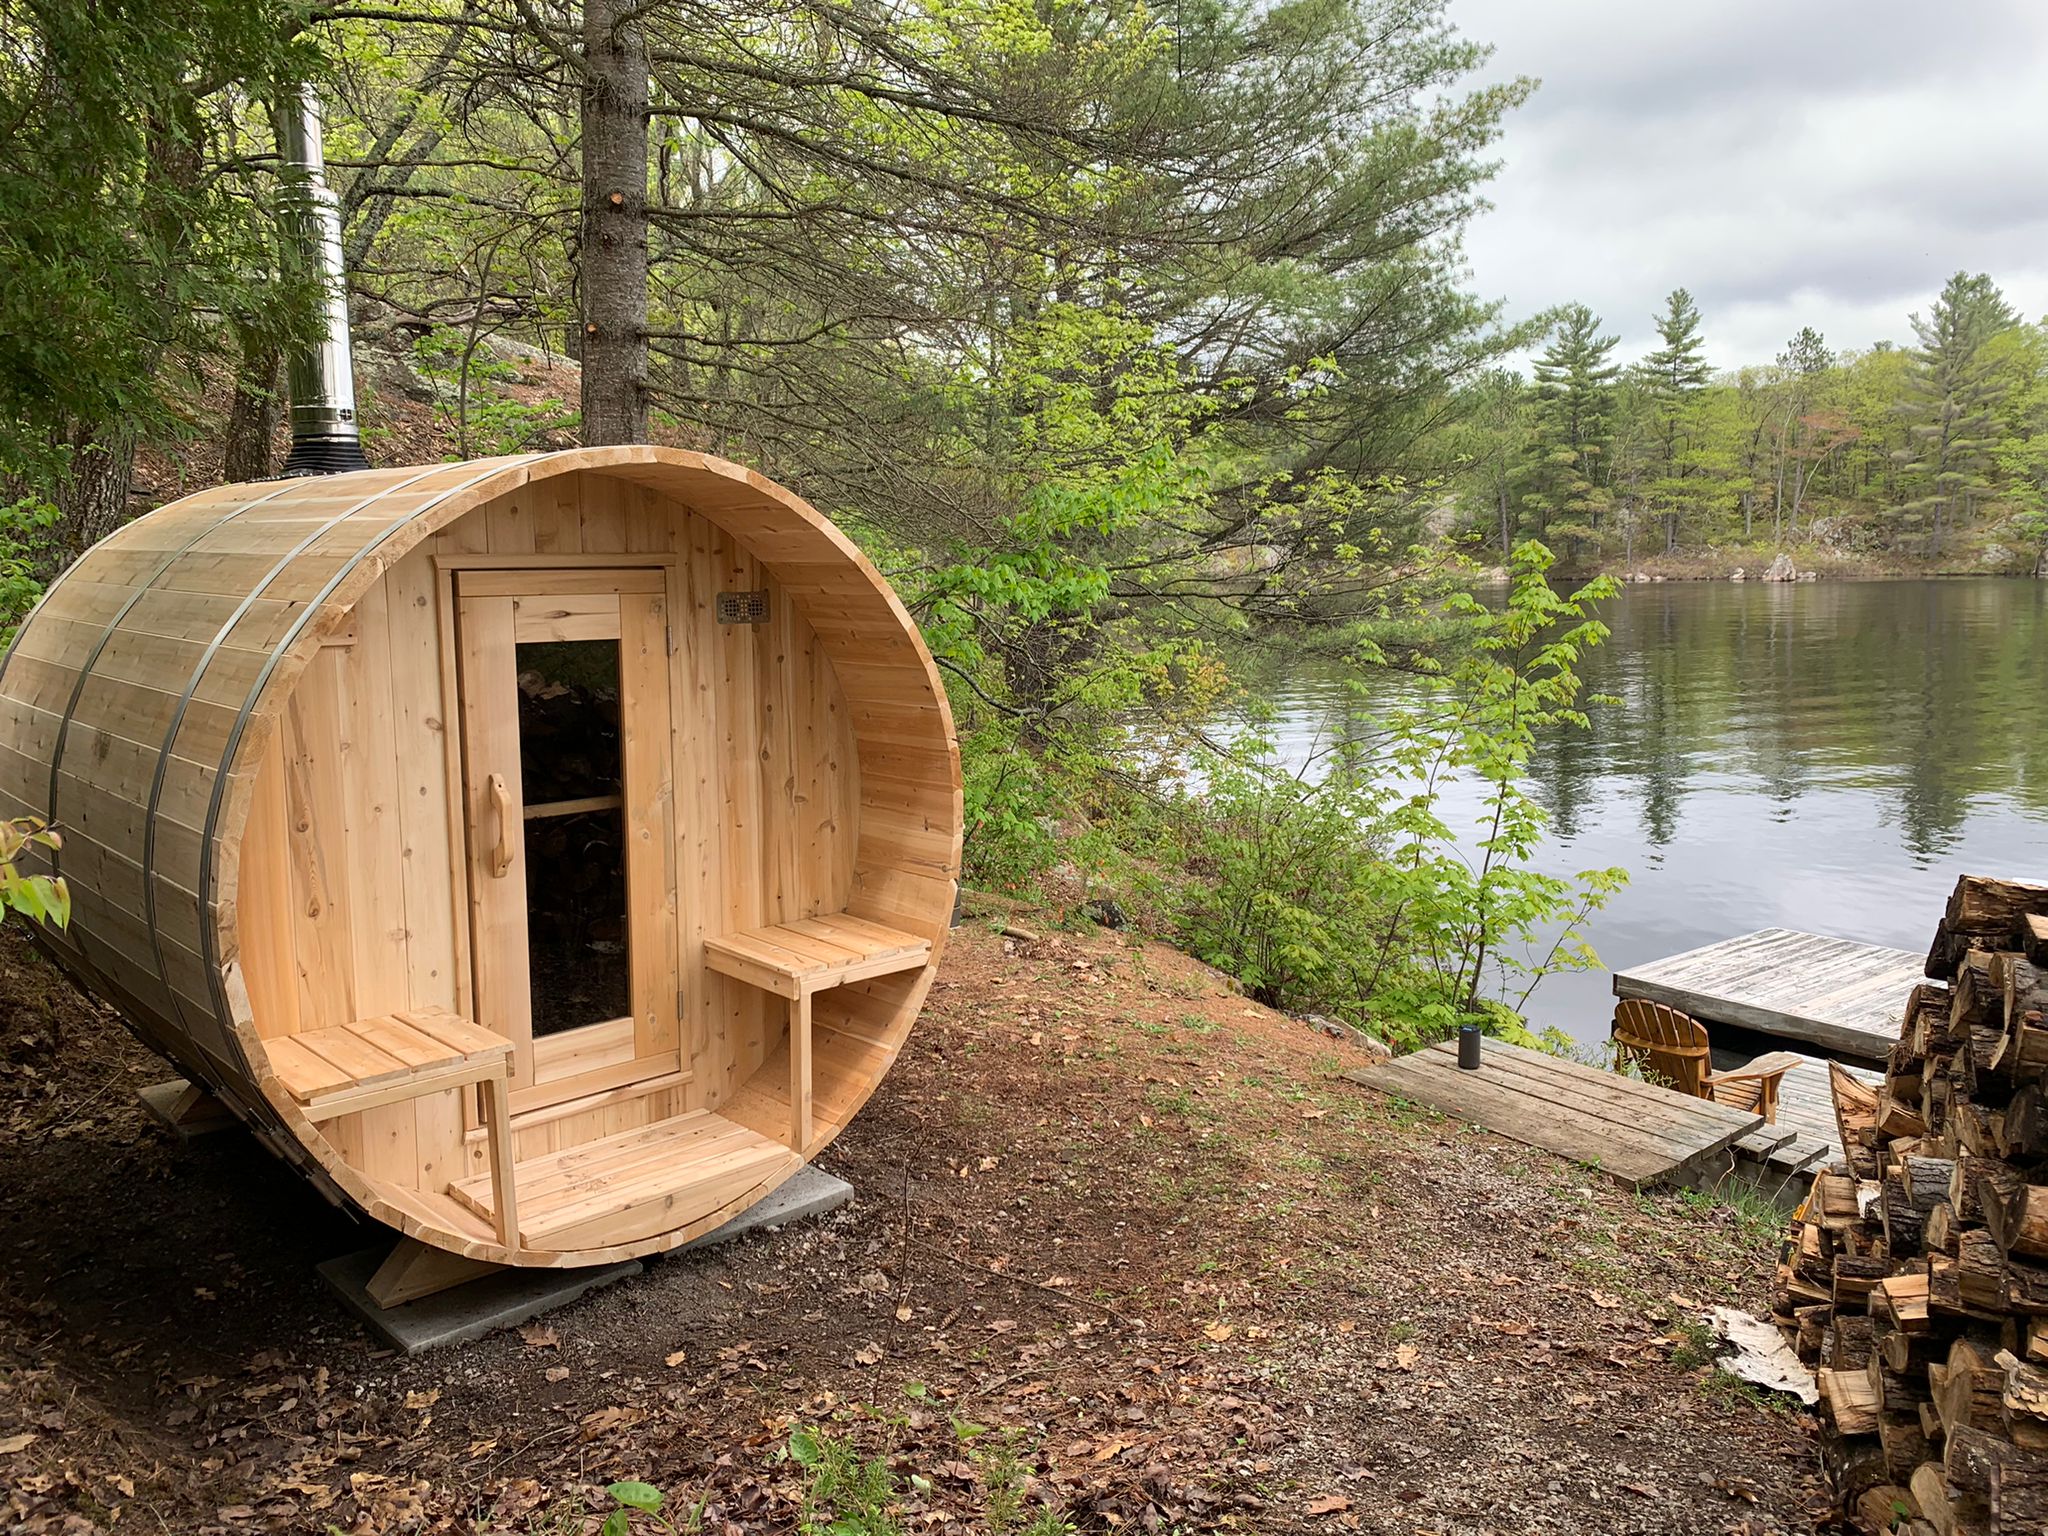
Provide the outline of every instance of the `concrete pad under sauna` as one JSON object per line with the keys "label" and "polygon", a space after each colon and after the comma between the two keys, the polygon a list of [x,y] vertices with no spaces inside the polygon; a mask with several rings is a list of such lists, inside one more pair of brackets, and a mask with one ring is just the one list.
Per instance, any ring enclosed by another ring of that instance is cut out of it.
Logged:
{"label": "concrete pad under sauna", "polygon": [[[379,1245],[319,1263],[317,1270],[370,1332],[387,1345],[408,1355],[476,1340],[496,1330],[514,1327],[569,1304],[590,1292],[644,1272],[640,1260],[576,1269],[506,1268],[453,1288],[391,1309],[379,1308],[365,1289],[389,1250]],[[774,1191],[720,1227],[677,1250],[686,1254],[722,1244],[745,1234],[827,1214],[852,1200],[852,1185],[811,1165],[800,1170]]]}

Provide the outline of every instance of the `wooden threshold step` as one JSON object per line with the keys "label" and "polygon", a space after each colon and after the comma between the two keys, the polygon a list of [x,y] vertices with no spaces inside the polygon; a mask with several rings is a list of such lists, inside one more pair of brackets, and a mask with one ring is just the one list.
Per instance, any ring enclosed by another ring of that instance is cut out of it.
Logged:
{"label": "wooden threshold step", "polygon": [[[670,1230],[736,1201],[762,1180],[788,1170],[801,1161],[784,1145],[710,1111],[697,1111],[516,1163],[513,1173],[521,1240],[527,1247],[562,1250],[631,1241]],[[478,1176],[451,1183],[449,1194],[488,1220],[492,1215],[490,1178]]]}

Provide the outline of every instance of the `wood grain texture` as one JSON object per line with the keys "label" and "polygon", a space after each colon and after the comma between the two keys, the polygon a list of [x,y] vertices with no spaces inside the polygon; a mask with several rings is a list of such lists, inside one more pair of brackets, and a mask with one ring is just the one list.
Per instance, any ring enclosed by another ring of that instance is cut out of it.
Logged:
{"label": "wood grain texture", "polygon": [[1457,1067],[1455,1043],[1440,1044],[1346,1076],[1354,1081],[1419,1102],[1508,1137],[1598,1167],[1603,1174],[1632,1188],[1683,1181],[1714,1155],[1764,1124],[1761,1117],[1490,1039],[1483,1042],[1482,1070],[1464,1072]]}
{"label": "wood grain texture", "polygon": [[[958,755],[942,686],[908,615],[864,556],[806,505],[748,469],[673,450],[619,447],[204,491],[129,525],[83,557],[25,626],[0,670],[0,814],[58,815],[68,837],[53,865],[73,884],[76,919],[48,948],[192,1079],[228,1098],[329,1191],[428,1245],[491,1262],[586,1263],[677,1246],[766,1192],[798,1164],[783,1142],[829,1143],[895,1058],[928,989],[950,915],[961,833]],[[459,567],[509,591],[552,560],[569,574],[555,607],[520,621],[537,639],[584,634],[609,595],[637,616],[629,661],[633,752],[648,792],[628,799],[633,922],[657,941],[634,948],[634,1039],[629,1057],[576,1075],[575,1097],[546,1105],[511,1099],[507,1155],[530,1161],[695,1112],[730,1113],[780,1150],[702,1183],[703,1210],[636,1199],[632,1220],[587,1211],[566,1229],[582,1247],[541,1250],[504,1242],[447,1188],[489,1171],[480,1103],[467,1087],[366,1106],[317,1125],[275,1081],[267,1043],[415,1007],[488,1015],[487,989],[526,977],[523,946],[476,917],[478,802],[462,742],[464,655],[450,585]],[[784,1004],[707,964],[707,939],[849,912],[930,943],[921,964],[819,993],[812,1001],[813,1134],[798,1131],[802,1092]],[[766,623],[719,624],[719,592],[766,591]]]}
{"label": "wood grain texture", "polygon": [[1725,1023],[1839,1052],[1866,1063],[1879,1064],[1899,1029],[1900,1000],[1922,976],[1922,956],[1850,940],[1783,929],[1764,929],[1615,973],[1614,994],[1665,1003],[1708,1023]]}

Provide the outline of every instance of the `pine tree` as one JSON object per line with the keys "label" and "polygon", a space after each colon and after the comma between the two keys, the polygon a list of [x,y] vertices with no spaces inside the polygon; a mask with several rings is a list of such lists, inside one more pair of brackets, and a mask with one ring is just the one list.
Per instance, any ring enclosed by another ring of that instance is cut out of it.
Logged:
{"label": "pine tree", "polygon": [[1701,315],[1690,293],[1682,287],[1668,294],[1665,311],[1655,322],[1663,345],[1646,356],[1636,373],[1652,404],[1660,452],[1650,489],[1650,497],[1664,523],[1666,553],[1677,549],[1679,524],[1699,487],[1689,484],[1694,467],[1685,461],[1696,434],[1697,406],[1711,374],[1702,353]]}
{"label": "pine tree", "polygon": [[1617,367],[1610,359],[1618,337],[1598,335],[1600,319],[1583,303],[1561,309],[1549,344],[1535,364],[1536,427],[1532,456],[1532,490],[1522,498],[1537,537],[1575,544],[1598,537],[1602,517],[1612,502],[1602,469],[1609,445]]}
{"label": "pine tree", "polygon": [[1776,439],[1774,537],[1797,532],[1800,508],[1813,476],[1830,455],[1854,439],[1855,434],[1838,413],[1819,410],[1821,388],[1834,359],[1821,334],[1808,325],[1797,332],[1776,359],[1774,431]]}
{"label": "pine tree", "polygon": [[1997,435],[1995,415],[2005,384],[1988,343],[2015,323],[2014,313],[1987,275],[1958,272],[1949,279],[1925,320],[1916,313],[1911,319],[1919,344],[1911,350],[1905,394],[1898,407],[1908,426],[1907,482],[1920,494],[1903,508],[1911,525],[1925,529],[1927,553],[1938,557],[1957,520],[1967,518],[1979,493],[1985,490]]}
{"label": "pine tree", "polygon": [[1486,371],[1466,394],[1463,403],[1465,413],[1452,434],[1451,445],[1461,464],[1461,477],[1474,503],[1483,508],[1497,540],[1503,565],[1510,560],[1516,524],[1516,492],[1525,472],[1532,426],[1528,388],[1519,374],[1505,368]]}

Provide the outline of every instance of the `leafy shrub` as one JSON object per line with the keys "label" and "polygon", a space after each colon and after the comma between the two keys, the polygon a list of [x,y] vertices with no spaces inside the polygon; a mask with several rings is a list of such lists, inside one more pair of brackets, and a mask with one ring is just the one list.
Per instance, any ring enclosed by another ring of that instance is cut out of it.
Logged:
{"label": "leafy shrub", "polygon": [[[1381,712],[1372,743],[1340,748],[1320,781],[1278,770],[1268,741],[1256,735],[1206,757],[1202,781],[1180,804],[1175,839],[1160,862],[1185,869],[1177,915],[1180,939],[1196,955],[1240,978],[1260,1000],[1281,1008],[1329,1010],[1407,1046],[1445,1037],[1468,1019],[1519,1043],[1564,1044],[1530,1036],[1518,1012],[1544,975],[1599,963],[1577,929],[1627,878],[1616,868],[1556,877],[1533,868],[1548,829],[1548,815],[1522,785],[1538,729],[1583,726],[1577,662],[1607,632],[1583,606],[1613,589],[1604,580],[1566,598],[1549,586],[1549,550],[1529,542],[1516,550],[1506,606],[1492,611],[1462,592],[1449,598],[1445,611],[1465,633],[1451,663],[1430,676],[1418,699]],[[1464,838],[1448,821],[1447,794],[1460,779],[1478,787],[1479,820]],[[1363,660],[1382,660],[1368,643]]]}

